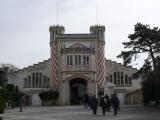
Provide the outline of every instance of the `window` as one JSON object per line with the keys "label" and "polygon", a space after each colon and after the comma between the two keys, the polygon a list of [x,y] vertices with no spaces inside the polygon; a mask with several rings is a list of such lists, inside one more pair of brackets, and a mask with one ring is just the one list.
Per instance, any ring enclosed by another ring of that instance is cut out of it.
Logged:
{"label": "window", "polygon": [[106,78],[106,82],[110,81],[109,80],[107,76]]}
{"label": "window", "polygon": [[75,65],[78,65],[78,55],[75,55]]}
{"label": "window", "polygon": [[131,85],[131,77],[129,77],[129,85]]}
{"label": "window", "polygon": [[73,61],[72,57],[73,59],[72,55],[70,55],[70,59],[68,60],[70,60],[70,64],[68,65],[73,65]]}
{"label": "window", "polygon": [[112,77],[112,75],[110,75],[110,82],[112,83],[113,82]]}
{"label": "window", "polygon": [[66,60],[67,65],[73,65],[73,56],[71,55],[67,55],[67,62]]}
{"label": "window", "polygon": [[118,82],[119,86],[120,84],[120,72],[117,72]]}
{"label": "window", "polygon": [[128,84],[128,75],[125,75],[125,84],[129,85]]}
{"label": "window", "polygon": [[36,73],[36,81],[35,86],[38,87],[38,73]]}
{"label": "window", "polygon": [[87,57],[86,64],[89,65],[89,56],[87,54]]}
{"label": "window", "polygon": [[124,85],[123,76],[123,72],[121,72],[121,84]]}
{"label": "window", "polygon": [[39,73],[39,85],[41,88],[42,84],[42,73]]}
{"label": "window", "polygon": [[78,65],[81,65],[81,55],[78,55]]}
{"label": "window", "polygon": [[69,65],[69,55],[67,55],[67,65]]}
{"label": "window", "polygon": [[24,87],[27,87],[28,86],[27,82],[27,78],[25,78],[24,81]]}
{"label": "window", "polygon": [[87,56],[83,55],[83,65],[87,64],[85,63],[86,61],[86,57]]}
{"label": "window", "polygon": [[46,76],[44,76],[43,79],[43,86],[46,87],[47,81],[46,80]]}
{"label": "window", "polygon": [[32,77],[28,76],[28,86],[31,87],[31,78]]}
{"label": "window", "polygon": [[35,73],[32,73],[32,86],[35,87]]}
{"label": "window", "polygon": [[89,65],[89,56],[87,55],[83,55],[83,65]]}
{"label": "window", "polygon": [[117,84],[116,77],[116,72],[114,72],[114,84]]}

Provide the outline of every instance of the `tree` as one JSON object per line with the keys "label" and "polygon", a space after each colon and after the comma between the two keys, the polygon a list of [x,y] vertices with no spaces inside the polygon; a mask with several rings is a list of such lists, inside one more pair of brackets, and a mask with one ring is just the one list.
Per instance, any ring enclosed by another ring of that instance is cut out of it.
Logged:
{"label": "tree", "polygon": [[7,75],[9,71],[15,71],[19,69],[15,66],[11,64],[6,64],[2,63],[4,64],[0,64],[0,85],[1,87],[5,87],[5,86],[7,82]]}
{"label": "tree", "polygon": [[153,69],[156,70],[157,70],[156,62],[156,58],[159,54],[160,56],[160,29],[158,27],[154,27],[151,29],[149,25],[144,25],[140,23],[137,23],[134,28],[134,32],[133,34],[129,34],[128,38],[131,40],[129,42],[125,42],[121,43],[123,44],[125,49],[129,49],[126,51],[122,51],[120,55],[118,55],[118,57],[123,58],[125,63],[126,64],[131,63],[133,57],[137,58],[137,54],[138,55],[142,53],[147,53],[148,55],[148,60],[152,60],[151,61],[153,64]]}
{"label": "tree", "polygon": [[147,53],[148,56],[144,64],[140,69],[140,70],[133,75],[133,78],[138,78],[140,75],[143,80],[142,83],[142,87],[144,102],[146,104],[150,102],[151,101],[155,101],[156,105],[160,99],[160,57],[160,29],[157,27],[150,28],[150,26],[148,25],[144,25],[140,23],[137,23],[135,26],[133,34],[129,34],[128,38],[131,40],[128,42],[123,42],[124,48],[128,50],[124,51],[122,51],[120,55],[116,56],[124,59],[124,64],[127,65],[127,64],[132,62],[132,58],[134,57],[136,59],[138,55],[139,55],[142,53]]}

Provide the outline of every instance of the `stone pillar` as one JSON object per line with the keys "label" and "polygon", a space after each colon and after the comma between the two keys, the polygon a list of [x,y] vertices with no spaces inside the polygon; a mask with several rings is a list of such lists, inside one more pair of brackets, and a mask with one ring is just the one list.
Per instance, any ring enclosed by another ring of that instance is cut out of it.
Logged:
{"label": "stone pillar", "polygon": [[66,105],[70,105],[70,88],[69,81],[67,81],[65,82],[66,86],[66,91],[65,89],[66,93]]}
{"label": "stone pillar", "polygon": [[69,100],[70,96],[69,98],[70,94],[69,85],[69,81],[62,81],[60,85],[60,100],[59,98],[60,102],[60,105],[69,105],[70,104]]}

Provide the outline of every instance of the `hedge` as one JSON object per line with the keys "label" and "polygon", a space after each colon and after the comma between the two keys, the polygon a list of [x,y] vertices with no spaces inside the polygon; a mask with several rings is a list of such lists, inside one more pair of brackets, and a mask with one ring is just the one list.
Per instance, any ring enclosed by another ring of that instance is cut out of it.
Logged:
{"label": "hedge", "polygon": [[40,92],[39,95],[40,99],[43,100],[56,100],[58,98],[59,94],[59,92],[57,91],[43,91],[45,92]]}
{"label": "hedge", "polygon": [[5,106],[5,102],[3,98],[1,96],[0,99],[0,113],[4,113]]}

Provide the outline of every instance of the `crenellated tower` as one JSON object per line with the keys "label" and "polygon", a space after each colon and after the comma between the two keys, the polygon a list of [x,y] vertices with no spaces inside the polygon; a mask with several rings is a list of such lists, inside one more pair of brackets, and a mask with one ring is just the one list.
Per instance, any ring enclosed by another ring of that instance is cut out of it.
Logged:
{"label": "crenellated tower", "polygon": [[50,32],[50,40],[51,56],[50,67],[51,75],[50,73],[51,78],[50,76],[51,80],[51,84],[54,86],[57,86],[58,85],[57,74],[58,66],[57,53],[58,55],[57,51],[58,47],[58,43],[56,37],[57,39],[57,35],[64,34],[65,30],[63,26],[55,25],[57,26],[50,26],[49,30]]}
{"label": "crenellated tower", "polygon": [[105,56],[104,52],[105,42],[105,26],[97,25],[93,26],[91,26],[90,29],[90,33],[93,34],[98,35],[98,39],[99,37],[97,44],[97,64],[96,73],[96,77],[98,85],[98,87],[100,87],[105,79],[106,75],[105,64]]}

